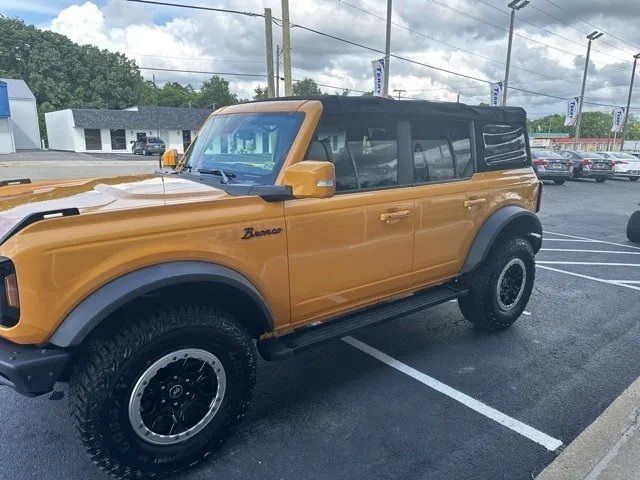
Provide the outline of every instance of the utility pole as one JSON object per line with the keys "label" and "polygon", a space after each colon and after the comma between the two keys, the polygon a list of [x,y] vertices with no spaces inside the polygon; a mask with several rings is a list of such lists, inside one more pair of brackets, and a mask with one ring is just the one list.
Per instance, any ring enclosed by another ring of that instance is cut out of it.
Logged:
{"label": "utility pole", "polygon": [[605,33],[595,31],[585,37],[589,40],[587,50],[585,65],[581,90],[580,100],[578,108],[578,115],[576,127],[576,132],[574,137],[573,150],[577,149],[577,144],[580,137],[581,120],[584,101],[586,84],[592,41],[602,37]]}
{"label": "utility pole", "polygon": [[628,99],[625,112],[625,117],[623,126],[622,139],[622,146],[621,150],[624,149],[624,142],[626,138],[628,131],[628,122],[630,110],[630,106],[633,92],[635,76],[638,59],[640,58],[640,52],[639,54],[634,55],[634,59],[629,91]]}
{"label": "utility pole", "polygon": [[529,4],[529,0],[513,0],[507,5],[511,10],[507,56],[505,72],[502,104],[504,107],[507,103],[508,86],[510,70],[511,57],[512,51],[513,37],[515,18],[516,11],[521,9]]}
{"label": "utility pole", "polygon": [[391,27],[392,5],[392,0],[387,0],[387,6],[386,29],[386,41],[385,50],[384,65],[385,71],[383,82],[383,97],[388,97],[389,89],[390,67],[390,59],[391,37]]}
{"label": "utility pole", "polygon": [[264,8],[265,30],[266,54],[267,80],[267,84],[268,98],[273,98],[275,95],[274,72],[273,45],[273,29],[272,12],[270,8]]}
{"label": "utility pole", "polygon": [[397,92],[397,99],[400,100],[401,100],[401,98],[402,94],[406,92],[408,90],[404,89],[395,89],[392,91]]}
{"label": "utility pole", "polygon": [[281,96],[280,95],[280,58],[282,51],[281,53],[280,45],[276,45],[276,69],[275,90],[275,94],[276,98]]}
{"label": "utility pole", "polygon": [[282,0],[282,18],[283,40],[283,58],[284,68],[285,96],[291,96],[293,93],[292,87],[291,58],[291,46],[290,29],[289,4],[289,0]]}

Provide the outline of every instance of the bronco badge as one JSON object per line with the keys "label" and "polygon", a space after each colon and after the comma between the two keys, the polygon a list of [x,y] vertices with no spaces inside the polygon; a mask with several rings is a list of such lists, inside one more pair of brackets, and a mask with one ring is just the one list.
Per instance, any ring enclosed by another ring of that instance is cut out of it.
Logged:
{"label": "bronco badge", "polygon": [[240,239],[244,240],[267,235],[273,235],[281,233],[284,230],[281,228],[276,228],[256,231],[251,227],[246,227],[244,236]]}

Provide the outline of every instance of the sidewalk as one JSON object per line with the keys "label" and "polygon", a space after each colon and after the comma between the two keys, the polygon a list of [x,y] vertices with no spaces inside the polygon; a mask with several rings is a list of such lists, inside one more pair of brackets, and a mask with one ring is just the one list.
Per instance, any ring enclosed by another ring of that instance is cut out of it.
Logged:
{"label": "sidewalk", "polygon": [[535,480],[623,480],[640,479],[640,379],[638,379],[621,395],[540,474]]}

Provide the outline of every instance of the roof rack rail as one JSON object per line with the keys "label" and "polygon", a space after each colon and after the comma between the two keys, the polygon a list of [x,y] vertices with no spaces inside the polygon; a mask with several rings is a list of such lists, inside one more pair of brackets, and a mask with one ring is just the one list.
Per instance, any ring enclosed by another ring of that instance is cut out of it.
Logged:
{"label": "roof rack rail", "polygon": [[75,208],[67,208],[33,213],[25,217],[2,237],[0,237],[0,246],[10,238],[21,230],[37,222],[48,219],[55,218],[79,215],[80,213],[79,209],[74,207]]}
{"label": "roof rack rail", "polygon": [[25,178],[23,179],[4,180],[0,181],[0,187],[9,186],[15,185],[28,184],[32,183],[31,179]]}

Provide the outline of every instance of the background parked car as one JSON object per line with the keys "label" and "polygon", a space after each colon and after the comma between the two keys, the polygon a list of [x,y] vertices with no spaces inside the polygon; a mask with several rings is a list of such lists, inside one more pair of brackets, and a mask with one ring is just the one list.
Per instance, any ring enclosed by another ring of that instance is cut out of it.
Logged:
{"label": "background parked car", "polygon": [[133,144],[132,148],[132,152],[135,156],[137,154],[146,155],[160,155],[164,153],[166,148],[165,144],[161,138],[155,137],[141,137]]}
{"label": "background parked car", "polygon": [[640,177],[640,159],[628,153],[622,152],[598,152],[598,154],[614,162],[614,175],[617,177],[624,177],[629,178],[630,181],[637,181]]}
{"label": "background parked car", "polygon": [[613,162],[594,152],[587,152],[571,150],[563,150],[558,153],[563,157],[573,162],[573,178],[594,178],[596,182],[603,183],[609,178],[613,177]]}
{"label": "background parked car", "polygon": [[540,180],[551,180],[558,185],[564,184],[566,180],[570,179],[572,174],[572,164],[571,160],[565,158],[557,153],[550,151],[533,149],[531,152],[533,167],[536,174]]}

